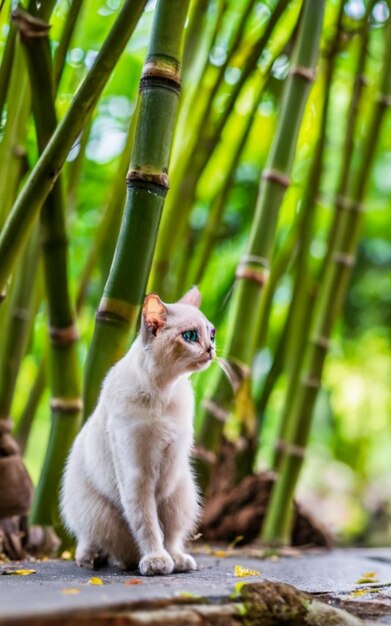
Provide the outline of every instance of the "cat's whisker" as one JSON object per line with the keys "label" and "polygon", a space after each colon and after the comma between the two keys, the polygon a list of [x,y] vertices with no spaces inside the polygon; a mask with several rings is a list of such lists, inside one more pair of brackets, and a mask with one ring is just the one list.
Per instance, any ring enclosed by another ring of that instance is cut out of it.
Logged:
{"label": "cat's whisker", "polygon": [[230,364],[227,360],[217,356],[215,356],[214,360],[219,366],[222,370],[226,376],[231,386],[234,393],[236,393],[240,385],[240,381],[237,375],[234,370]]}

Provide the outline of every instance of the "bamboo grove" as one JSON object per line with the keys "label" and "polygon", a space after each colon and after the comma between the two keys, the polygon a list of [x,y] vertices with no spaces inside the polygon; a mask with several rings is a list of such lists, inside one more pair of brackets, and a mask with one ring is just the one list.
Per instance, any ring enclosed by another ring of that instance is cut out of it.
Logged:
{"label": "bamboo grove", "polygon": [[391,97],[391,1],[376,0],[158,0],[21,2],[4,1],[0,13],[0,332],[0,437],[12,429],[13,455],[22,454],[36,484],[32,505],[10,508],[10,515],[30,513],[30,522],[62,532],[57,509],[58,490],[65,458],[83,419],[87,419],[96,404],[101,382],[110,366],[124,354],[137,329],[140,307],[146,293],[154,291],[169,303],[194,284],[199,284],[206,313],[216,324],[221,369],[215,364],[195,381],[197,396],[195,463],[204,494],[210,493],[228,441],[231,457],[231,487],[261,468],[271,469],[276,477],[259,539],[272,546],[291,543],[293,502],[311,447],[311,433],[327,391],[326,374],[336,346],[342,344],[352,292],[360,277],[363,241],[382,238],[390,188],[381,177],[391,147],[387,135]]}

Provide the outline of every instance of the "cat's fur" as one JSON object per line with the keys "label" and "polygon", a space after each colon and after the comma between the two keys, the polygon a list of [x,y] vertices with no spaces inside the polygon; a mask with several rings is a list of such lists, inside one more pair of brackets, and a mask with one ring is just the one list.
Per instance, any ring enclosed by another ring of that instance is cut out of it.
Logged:
{"label": "cat's fur", "polygon": [[[77,539],[76,561],[80,565],[93,566],[98,558],[108,558],[126,569],[138,564],[142,574],[149,575],[191,570],[197,567],[194,558],[184,552],[184,543],[194,529],[199,515],[198,496],[190,465],[190,456],[193,439],[193,393],[188,377],[190,373],[206,368],[214,357],[213,327],[199,310],[200,296],[198,289],[193,287],[178,303],[166,305],[154,294],[147,296],[143,309],[141,330],[129,351],[109,372],[104,382],[97,407],[76,438],[67,463],[62,486],[61,509],[66,526]],[[186,342],[181,334],[188,329],[197,329],[199,337],[198,342]]]}

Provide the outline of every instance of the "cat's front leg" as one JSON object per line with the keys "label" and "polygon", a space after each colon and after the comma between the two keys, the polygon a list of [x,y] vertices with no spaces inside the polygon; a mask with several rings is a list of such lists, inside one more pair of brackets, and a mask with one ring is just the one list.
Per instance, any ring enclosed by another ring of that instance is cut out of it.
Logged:
{"label": "cat's front leg", "polygon": [[185,473],[174,491],[169,498],[163,501],[159,507],[159,513],[164,533],[165,545],[174,562],[174,571],[179,572],[185,572],[197,569],[197,564],[194,558],[190,554],[186,553],[184,546],[185,541],[194,530],[199,514],[198,496],[190,470]]}
{"label": "cat's front leg", "polygon": [[156,491],[157,474],[155,469],[158,465],[156,461],[156,450],[151,449],[149,445],[137,446],[137,436],[134,436],[132,441],[127,440],[126,436],[119,428],[114,436],[114,442],[116,450],[115,465],[122,508],[127,522],[140,554],[139,568],[142,575],[166,575],[172,573],[174,569],[174,562],[164,545],[163,535],[157,514]]}

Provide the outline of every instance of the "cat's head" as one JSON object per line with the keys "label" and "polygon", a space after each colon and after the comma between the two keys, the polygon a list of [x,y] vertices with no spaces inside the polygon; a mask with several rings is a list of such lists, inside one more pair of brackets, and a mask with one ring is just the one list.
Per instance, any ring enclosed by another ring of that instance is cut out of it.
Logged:
{"label": "cat's head", "polygon": [[169,369],[171,375],[176,376],[205,369],[215,357],[215,329],[199,309],[201,301],[201,294],[197,288],[193,286],[178,302],[171,304],[163,303],[157,294],[149,294],[145,299],[142,314],[141,336],[145,349],[153,354],[155,362]]}

